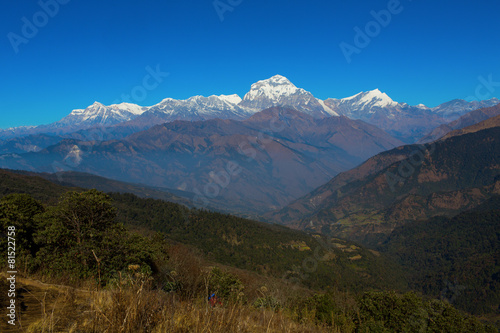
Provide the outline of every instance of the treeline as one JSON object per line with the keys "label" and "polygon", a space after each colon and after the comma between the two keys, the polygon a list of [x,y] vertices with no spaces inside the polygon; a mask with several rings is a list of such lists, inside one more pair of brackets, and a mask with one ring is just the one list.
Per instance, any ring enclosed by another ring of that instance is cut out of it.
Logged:
{"label": "treeline", "polygon": [[[128,266],[137,264],[142,272],[150,274],[154,269],[153,258],[160,255],[162,245],[159,237],[157,241],[127,231],[116,219],[116,208],[112,205],[110,196],[95,190],[84,192],[66,192],[56,205],[46,207],[28,194],[10,194],[0,199],[0,225],[3,231],[15,226],[17,266],[21,271],[28,273],[39,273],[45,276],[59,277],[66,276],[75,279],[97,278],[102,286],[111,279],[117,277],[120,271],[126,271]],[[2,239],[0,251],[6,253],[7,242]]]}
{"label": "treeline", "polygon": [[118,220],[125,225],[163,233],[168,239],[184,244],[189,244],[199,249],[211,260],[231,266],[254,271],[264,275],[279,277],[286,275],[300,280],[301,284],[311,288],[320,289],[334,285],[342,290],[359,291],[377,289],[405,290],[406,286],[402,272],[399,267],[379,254],[370,251],[345,240],[332,241],[281,226],[258,222],[225,214],[188,208],[176,204],[154,199],[143,199],[131,194],[110,193],[118,210]]}

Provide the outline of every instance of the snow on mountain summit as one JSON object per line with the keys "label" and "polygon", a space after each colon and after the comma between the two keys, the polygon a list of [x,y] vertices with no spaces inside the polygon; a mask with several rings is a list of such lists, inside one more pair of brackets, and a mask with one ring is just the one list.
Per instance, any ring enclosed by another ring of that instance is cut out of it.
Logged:
{"label": "snow on mountain summit", "polygon": [[117,104],[113,104],[108,107],[110,107],[114,110],[124,110],[129,112],[135,115],[139,115],[143,113],[147,110],[147,107],[142,107],[136,104],[122,102],[124,103]]}
{"label": "snow on mountain summit", "polygon": [[360,119],[364,121],[369,121],[372,116],[376,114],[382,114],[394,120],[396,116],[404,106],[406,104],[401,104],[394,101],[385,93],[380,91],[378,88],[370,91],[361,92],[353,96],[340,99],[328,99],[324,101],[327,106],[338,113],[353,119]]}
{"label": "snow on mountain summit", "polygon": [[[22,127],[0,130],[0,139],[19,137],[40,133],[63,134],[99,127],[106,127],[124,123],[122,127],[130,126],[131,132],[159,124],[176,120],[194,121],[218,118],[244,120],[265,109],[278,106],[291,108],[317,118],[322,118],[341,115],[349,118],[362,120],[379,127],[406,142],[410,142],[430,129],[452,119],[457,118],[465,113],[479,108],[492,106],[498,104],[499,100],[495,98],[484,101],[475,101],[455,100],[444,103],[436,107],[430,108],[422,104],[412,106],[405,103],[397,103],[386,94],[378,89],[362,92],[350,97],[338,99],[331,98],[323,100],[314,97],[310,92],[296,86],[288,79],[281,75],[275,75],[270,78],[253,83],[243,99],[236,94],[228,95],[194,96],[184,100],[169,98],[163,99],[160,103],[150,106],[141,106],[131,103],[120,103],[107,106],[97,101],[83,109],[75,109],[68,115],[55,123],[30,127]],[[412,129],[416,121],[420,124],[417,130]],[[401,133],[407,133],[405,138]]]}
{"label": "snow on mountain summit", "polygon": [[387,94],[382,92],[378,89],[376,89],[366,92],[361,92],[353,96],[341,99],[341,101],[353,101],[356,106],[361,107],[367,107],[365,106],[374,107],[383,107],[396,106],[398,103],[392,100]]}
{"label": "snow on mountain summit", "polygon": [[296,86],[285,77],[280,75],[276,75],[268,79],[259,81],[251,85],[251,89],[244,97],[239,106],[255,110],[257,112],[273,106],[290,106],[318,118],[330,116],[338,114],[313,96],[310,92]]}
{"label": "snow on mountain summit", "polygon": [[250,91],[245,95],[243,100],[253,100],[259,98],[266,98],[273,101],[279,102],[282,97],[289,96],[298,93],[306,93],[306,91],[298,88],[285,77],[280,75],[276,75],[266,80],[261,80],[251,85]]}
{"label": "snow on mountain summit", "polygon": [[[160,122],[167,122],[175,120],[202,120],[218,118],[223,119],[244,119],[250,116],[253,112],[244,108],[237,106],[242,100],[237,94],[232,95],[212,95],[207,97],[200,95],[190,97],[184,100],[178,100],[170,98],[164,99],[159,103],[149,108],[140,118],[143,123]],[[145,120],[149,115],[152,120]]]}
{"label": "snow on mountain summit", "polygon": [[127,103],[115,104],[108,106],[106,106],[101,103],[96,101],[91,105],[84,109],[75,109],[67,116],[54,124],[58,127],[63,126],[78,126],[84,128],[92,127],[96,125],[112,125],[132,119],[146,111],[147,108],[142,107],[135,104]]}
{"label": "snow on mountain summit", "polygon": [[233,95],[223,95],[217,96],[221,99],[230,103],[234,104],[238,104],[242,101],[241,97],[236,94],[231,94]]}

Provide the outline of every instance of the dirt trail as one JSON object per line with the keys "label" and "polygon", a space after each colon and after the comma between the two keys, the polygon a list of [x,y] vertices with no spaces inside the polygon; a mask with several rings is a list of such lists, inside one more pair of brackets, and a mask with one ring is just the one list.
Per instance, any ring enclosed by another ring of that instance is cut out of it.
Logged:
{"label": "dirt trail", "polygon": [[[0,303],[1,309],[0,328],[0,332],[25,332],[29,326],[43,320],[51,321],[51,318],[60,318],[60,314],[77,318],[81,315],[84,308],[88,306],[87,302],[91,293],[85,290],[77,289],[61,285],[54,285],[48,284],[35,280],[24,278],[18,275],[16,277],[16,313],[17,311],[16,325],[13,326],[7,323],[6,309],[9,299],[7,294],[8,286],[5,273],[0,273]],[[56,332],[67,332],[71,329],[68,327],[61,327],[61,323],[53,322],[52,326]]]}

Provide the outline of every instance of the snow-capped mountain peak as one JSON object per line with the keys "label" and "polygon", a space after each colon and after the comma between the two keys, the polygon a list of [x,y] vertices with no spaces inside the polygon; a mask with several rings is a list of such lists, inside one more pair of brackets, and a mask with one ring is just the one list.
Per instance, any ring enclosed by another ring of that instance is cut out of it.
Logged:
{"label": "snow-capped mountain peak", "polygon": [[160,103],[153,106],[148,109],[148,114],[143,115],[154,114],[155,121],[161,121],[165,122],[182,119],[183,120],[200,120],[216,118],[227,119],[244,119],[250,116],[254,112],[237,106],[242,100],[237,94],[232,95],[212,95],[207,97],[200,95],[193,96],[184,100],[176,100],[171,98],[163,99]]}
{"label": "snow-capped mountain peak", "polygon": [[278,102],[284,97],[292,95],[298,93],[307,92],[304,90],[298,88],[285,77],[280,75],[276,75],[266,80],[261,80],[251,85],[250,91],[245,95],[243,100],[254,100],[260,98],[264,98],[273,101]]}
{"label": "snow-capped mountain peak", "polygon": [[240,96],[236,94],[231,94],[233,95],[222,95],[218,96],[220,99],[232,104],[239,104],[242,100]]}
{"label": "snow-capped mountain peak", "polygon": [[289,107],[318,118],[342,115],[354,119],[360,119],[380,127],[390,133],[393,128],[399,126],[399,132],[394,132],[398,135],[414,122],[399,121],[402,120],[420,118],[438,119],[437,123],[456,118],[469,111],[498,104],[499,100],[495,98],[485,101],[475,101],[455,100],[430,108],[422,104],[414,106],[393,101],[387,94],[378,89],[362,92],[348,98],[323,100],[315,98],[310,92],[296,86],[282,75],[275,75],[265,80],[261,80],[251,85],[251,90],[241,99],[237,94],[229,95],[196,96],[183,100],[167,98],[155,105],[143,107],[132,103],[122,103],[106,106],[97,101],[83,109],[75,109],[68,115],[55,123],[31,127],[22,127],[0,130],[0,139],[10,138],[42,133],[69,133],[94,127],[110,126],[131,121],[133,130],[175,120],[202,120],[218,118],[223,119],[246,119],[254,114],[267,108],[278,106]]}
{"label": "snow-capped mountain peak", "polygon": [[75,109],[67,116],[55,123],[57,127],[64,126],[76,126],[82,128],[87,128],[98,125],[111,125],[130,120],[143,113],[149,108],[145,107],[142,107],[138,105],[130,103],[123,103],[106,106],[97,101],[84,109]]}
{"label": "snow-capped mountain peak", "polygon": [[108,107],[112,108],[114,110],[120,110],[127,111],[135,115],[139,115],[145,112],[148,108],[146,107],[142,107],[136,104],[122,102],[124,103],[117,104],[113,104]]}
{"label": "snow-capped mountain peak", "polygon": [[352,101],[356,106],[363,107],[369,106],[370,107],[383,107],[396,106],[398,103],[392,100],[387,94],[382,92],[378,89],[376,89],[366,92],[361,92],[353,96],[341,99],[341,101]]}
{"label": "snow-capped mountain peak", "polygon": [[285,77],[280,75],[276,75],[268,79],[259,81],[251,85],[251,89],[244,97],[242,101],[239,105],[244,108],[252,109],[256,112],[275,106],[292,106],[297,109],[318,118],[338,115],[334,111],[317,99],[309,92],[301,88],[297,87]]}
{"label": "snow-capped mountain peak", "polygon": [[382,92],[378,89],[375,89],[370,91],[362,92],[350,97],[339,99],[328,99],[324,101],[326,105],[336,112],[352,119],[359,119],[367,121],[375,114],[382,114],[391,119],[396,119],[396,116],[402,108],[409,106],[403,103],[398,103],[392,100],[386,93]]}
{"label": "snow-capped mountain peak", "polygon": [[185,102],[193,102],[199,104],[203,104],[209,102],[213,103],[211,104],[218,103],[227,103],[231,105],[235,105],[241,102],[243,100],[236,94],[232,94],[234,95],[219,95],[221,96],[213,95],[207,97],[199,95],[188,98]]}

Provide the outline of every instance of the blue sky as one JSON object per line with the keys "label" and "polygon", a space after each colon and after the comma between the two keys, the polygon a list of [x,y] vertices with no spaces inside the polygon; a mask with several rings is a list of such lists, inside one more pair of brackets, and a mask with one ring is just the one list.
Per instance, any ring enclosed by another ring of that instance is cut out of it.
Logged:
{"label": "blue sky", "polygon": [[[0,22],[1,128],[48,123],[58,120],[76,108],[84,108],[96,101],[108,104],[122,100],[121,95],[139,91],[131,101],[141,105],[153,105],[168,97],[184,99],[194,95],[230,94],[237,93],[242,97],[254,82],[278,74],[286,76],[296,85],[310,91],[318,98],[341,98],[363,91],[379,88],[397,101],[432,106],[454,99],[475,96],[477,91],[484,97],[500,97],[500,28],[498,21],[499,1],[449,1],[411,0],[371,1],[217,0],[220,9],[218,14],[213,0],[134,0],[106,1],[59,0],[59,8],[48,16],[38,1],[10,1],[3,4],[3,17]],[[366,32],[366,26],[372,28],[370,40],[358,45],[358,53],[353,53],[349,64],[339,45],[343,43],[356,47],[354,27]],[[150,79],[146,91],[143,81],[150,69],[158,68],[169,75],[156,84]],[[377,24],[372,13],[389,9],[393,10],[388,24]],[[26,26],[35,23],[36,32],[30,31]],[[489,78],[494,82],[485,88],[483,82]],[[57,0],[42,0],[41,3],[52,3]]]}

